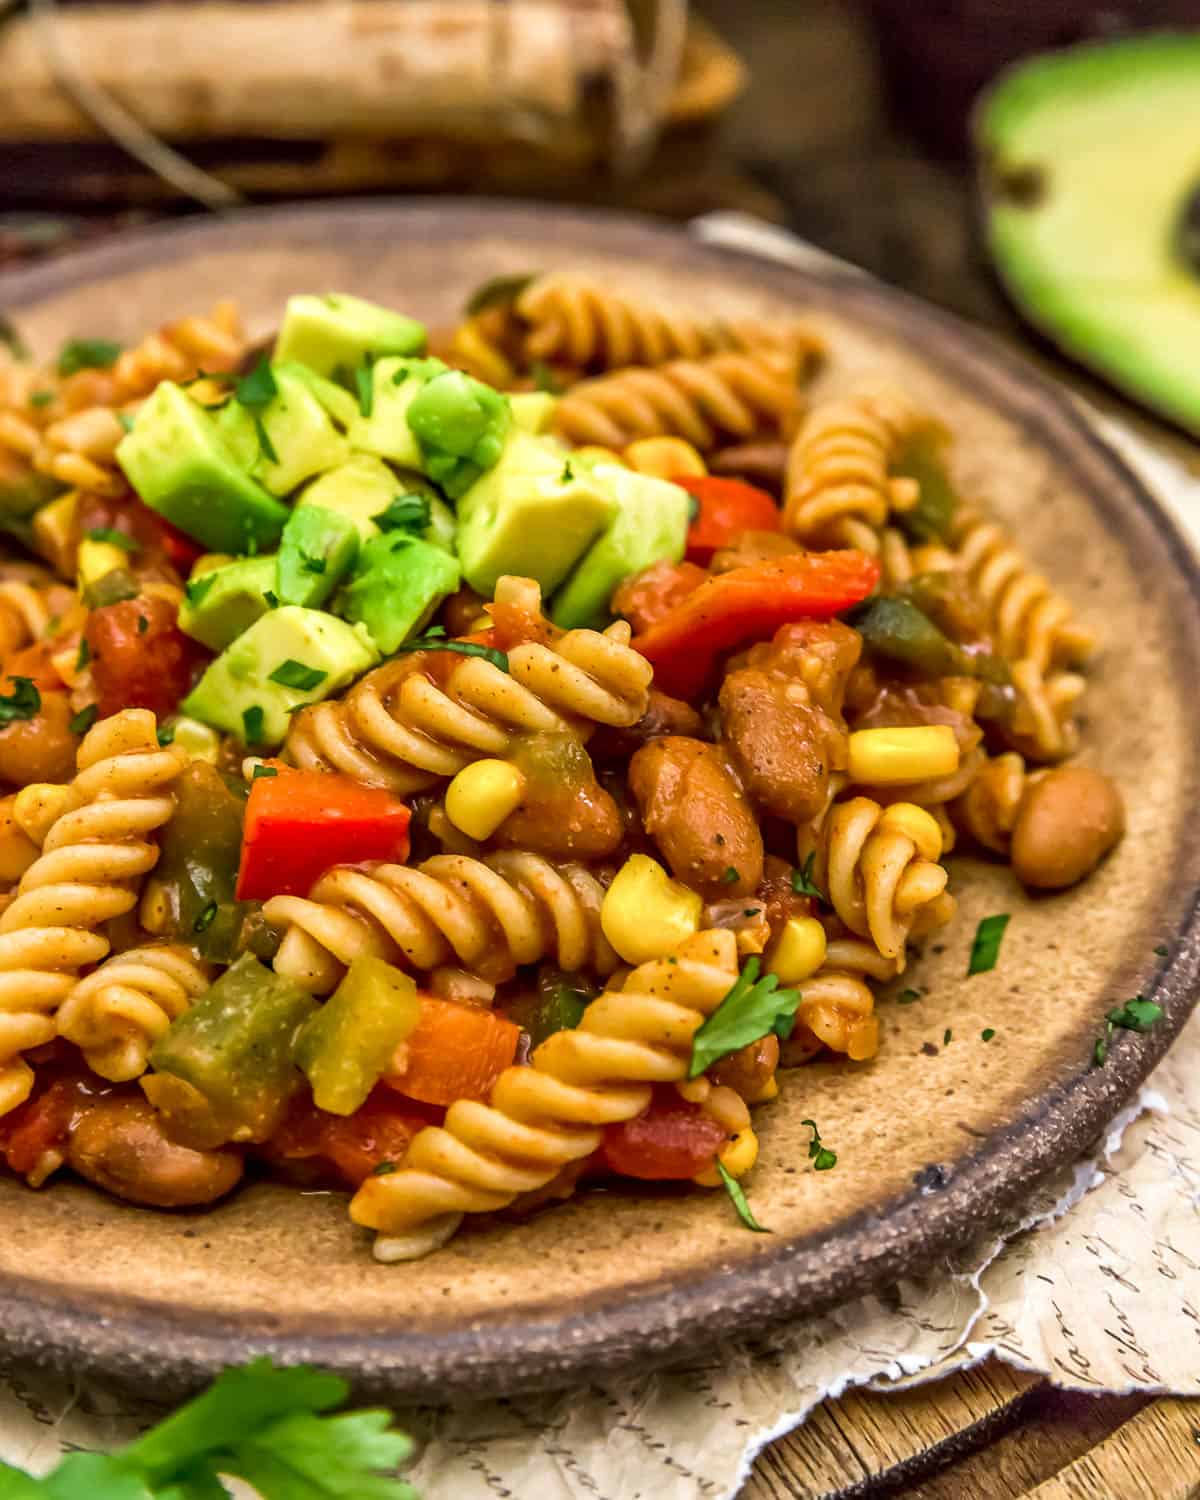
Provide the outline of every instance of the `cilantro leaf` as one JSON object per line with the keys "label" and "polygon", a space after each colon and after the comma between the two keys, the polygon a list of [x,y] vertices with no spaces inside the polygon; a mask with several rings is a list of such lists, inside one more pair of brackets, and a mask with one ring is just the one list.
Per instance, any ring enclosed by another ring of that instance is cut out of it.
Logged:
{"label": "cilantro leaf", "polygon": [[689,494],[688,501],[688,518],[689,524],[695,522],[700,513],[700,500],[694,495]]}
{"label": "cilantro leaf", "polygon": [[371,518],[382,532],[399,531],[421,534],[429,525],[431,520],[431,506],[426,497],[415,492],[395,497],[385,510]]}
{"label": "cilantro leaf", "polygon": [[264,724],[264,709],[259,705],[253,705],[243,710],[242,716],[244,735],[244,743],[249,746],[261,742]]}
{"label": "cilantro leaf", "polygon": [[279,392],[270,364],[263,356],[249,373],[235,381],[234,396],[238,403],[248,410],[256,410],[267,407]]}
{"label": "cilantro leaf", "polygon": [[1010,919],[1010,914],[999,914],[986,917],[979,922],[972,945],[967,973],[968,977],[992,970],[996,964],[1003,936]]}
{"label": "cilantro leaf", "polygon": [[185,587],[185,593],[189,604],[194,608],[198,608],[207,594],[215,584],[217,570],[212,570],[188,582]]}
{"label": "cilantro leaf", "polygon": [[784,1036],[789,1034],[802,996],[797,990],[780,990],[778,976],[768,975],[759,980],[760,960],[752,956],[747,961],[737,979],[718,1007],[693,1034],[693,1048],[688,1077],[697,1077],[720,1058],[760,1039],[773,1030]]}
{"label": "cilantro leaf", "polygon": [[103,527],[95,527],[88,530],[85,534],[88,540],[112,545],[117,547],[129,554],[135,554],[141,550],[141,545],[136,539],[125,532],[115,528]]}
{"label": "cilantro leaf", "polygon": [[94,724],[98,716],[98,705],[93,703],[85,707],[72,717],[68,725],[69,731],[73,734],[84,735]]}
{"label": "cilantro leaf", "polygon": [[723,1184],[744,1226],[755,1233],[769,1233],[774,1232],[758,1223],[750,1208],[744,1191],[738,1182],[720,1161],[716,1161],[716,1168]]}
{"label": "cilantro leaf", "polygon": [[294,659],[288,658],[269,674],[269,680],[283,686],[304,692],[310,691],[324,682],[328,674],[322,670],[309,667]]}
{"label": "cilantro leaf", "polygon": [[488,647],[476,642],[461,640],[445,640],[431,631],[423,636],[402,644],[393,655],[397,655],[415,651],[436,650],[455,652],[462,655],[482,657],[504,672],[510,670],[507,654],[495,648]]}
{"label": "cilantro leaf", "polygon": [[372,368],[369,362],[357,367],[354,373],[355,382],[360,411],[364,418],[368,419],[372,416],[374,399],[374,385]]}
{"label": "cilantro leaf", "polygon": [[14,691],[8,695],[0,695],[0,724],[32,719],[41,709],[41,695],[34,681],[28,677],[12,676],[7,679],[14,684]]}
{"label": "cilantro leaf", "polygon": [[254,411],[253,416],[253,423],[260,450],[260,455],[269,462],[273,464],[279,464],[278,454],[268,433],[261,412]]}
{"label": "cilantro leaf", "polygon": [[529,273],[498,275],[487,280],[477,288],[466,303],[465,310],[467,316],[473,316],[490,308],[512,305],[529,284],[536,279],[537,273]]}
{"label": "cilantro leaf", "polygon": [[817,886],[812,878],[812,872],[816,855],[816,850],[809,852],[801,869],[793,869],[791,876],[791,885],[794,893],[813,898],[823,903],[827,903],[825,895]]}
{"label": "cilantro leaf", "polygon": [[812,1139],[809,1144],[808,1154],[815,1171],[827,1171],[835,1167],[838,1159],[836,1153],[824,1146],[821,1140],[819,1129],[815,1121],[811,1119],[806,1119],[801,1122],[812,1130]]}
{"label": "cilantro leaf", "polygon": [[534,360],[530,367],[530,374],[533,380],[537,391],[554,395],[561,395],[565,388],[552,368],[542,360]]}
{"label": "cilantro leaf", "polygon": [[1112,1025],[1139,1032],[1148,1032],[1164,1016],[1163,1008],[1156,1003],[1146,1000],[1144,996],[1139,995],[1127,1001],[1120,1007],[1110,1011],[1108,1018]]}
{"label": "cilantro leaf", "polygon": [[69,340],[62,346],[58,358],[57,367],[59,375],[65,377],[89,368],[110,368],[122,352],[122,345],[109,339],[91,338]]}
{"label": "cilantro leaf", "polygon": [[51,405],[56,399],[56,392],[49,390],[41,390],[31,393],[28,399],[31,407],[38,409]]}

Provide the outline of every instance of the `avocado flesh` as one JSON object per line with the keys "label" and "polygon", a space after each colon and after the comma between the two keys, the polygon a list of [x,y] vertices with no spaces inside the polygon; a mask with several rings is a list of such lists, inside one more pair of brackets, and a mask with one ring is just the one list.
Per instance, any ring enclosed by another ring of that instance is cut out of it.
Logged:
{"label": "avocado flesh", "polygon": [[1191,430],[1200,432],[1200,267],[1188,264],[1181,250],[1181,223],[1200,182],[1200,36],[1160,35],[1074,49],[1035,60],[1002,77],[982,102],[976,122],[976,138],[984,162],[988,242],[1000,275],[1021,311],[1061,347],[1120,387]]}
{"label": "avocado flesh", "polygon": [[276,559],[271,556],[238,559],[199,577],[190,585],[179,608],[178,623],[182,631],[217,652],[222,651],[272,607],[268,595],[273,589],[276,578]]}
{"label": "avocado flesh", "polygon": [[350,622],[365,626],[376,647],[385,654],[393,653],[412,634],[418,633],[444,599],[458,588],[461,574],[457,561],[440,547],[403,533],[380,535],[363,545],[353,577],[337,600],[338,611]]}

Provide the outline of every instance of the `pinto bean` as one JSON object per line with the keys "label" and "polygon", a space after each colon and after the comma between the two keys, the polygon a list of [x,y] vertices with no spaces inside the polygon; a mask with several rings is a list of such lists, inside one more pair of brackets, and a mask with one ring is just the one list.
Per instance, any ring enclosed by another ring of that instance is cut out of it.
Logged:
{"label": "pinto bean", "polygon": [[587,743],[592,760],[601,761],[627,758],[649,740],[666,735],[681,735],[693,738],[705,738],[704,724],[700,714],[687,703],[651,687],[646,713],[632,725],[625,727],[601,725]]}
{"label": "pinto bean", "polygon": [[739,774],[752,798],[777,816],[798,825],[815,817],[826,803],[830,770],[845,762],[846,734],[812,701],[803,682],[747,666],[726,675],[719,694],[724,740]]}
{"label": "pinto bean", "polygon": [[709,898],[750,894],[761,879],[764,855],[762,837],[751,807],[718,747],[683,736],[666,736],[650,741],[633,755],[629,768],[629,784],[641,812],[643,826],[655,840],[674,875]]}
{"label": "pinto bean", "polygon": [[769,1033],[757,1041],[741,1048],[721,1059],[708,1073],[714,1085],[723,1085],[733,1089],[748,1103],[757,1103],[770,1094],[770,1086],[779,1063],[780,1043],[776,1035]]}
{"label": "pinto bean", "polygon": [[159,1117],[146,1099],[118,1096],[99,1099],[89,1106],[72,1131],[66,1154],[67,1163],[85,1179],[127,1201],[162,1208],[192,1207],[210,1203],[230,1192],[243,1176],[242,1158],[231,1152],[219,1150],[194,1150],[168,1140]]}
{"label": "pinto bean", "polygon": [[1013,832],[1011,851],[1013,870],[1025,885],[1050,889],[1067,887],[1084,878],[1117,843],[1125,831],[1125,812],[1120,792],[1110,778],[1097,770],[1081,766],[1063,766],[1050,771],[1029,789],[1022,801]]}

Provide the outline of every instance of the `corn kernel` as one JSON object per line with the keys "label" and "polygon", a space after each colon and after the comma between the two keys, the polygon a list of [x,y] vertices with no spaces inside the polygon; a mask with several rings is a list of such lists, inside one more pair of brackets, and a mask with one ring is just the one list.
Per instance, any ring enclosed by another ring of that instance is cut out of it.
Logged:
{"label": "corn kernel", "polygon": [[[752,1127],[747,1125],[722,1146],[716,1158],[729,1174],[736,1179],[748,1173],[756,1163],[758,1152],[758,1139]],[[713,1187],[721,1186],[723,1180],[715,1165],[696,1174],[693,1180],[699,1185]]]}
{"label": "corn kernel", "polygon": [[948,725],[926,725],[922,726],[881,728],[856,731],[849,736],[849,777],[852,782],[871,785],[888,785],[922,781],[951,774],[958,769],[960,756],[958,744],[953,731]]}
{"label": "corn kernel", "polygon": [[677,476],[705,476],[709,472],[704,460],[693,445],[678,437],[657,437],[638,440],[624,450],[623,459],[628,466],[640,473],[664,479],[671,479]]}
{"label": "corn kernel", "polygon": [[38,509],[31,522],[34,549],[63,575],[68,575],[74,570],[74,526],[79,497],[78,491],[72,490]]}
{"label": "corn kernel", "polygon": [[80,586],[92,585],[111,572],[128,567],[128,555],[123,549],[111,543],[86,538],[79,543],[76,565]]}
{"label": "corn kernel", "polygon": [[818,970],[825,961],[827,942],[825,930],[819,921],[812,917],[793,917],[787,921],[768,958],[767,970],[778,977],[783,986],[794,985],[808,978]]}
{"label": "corn kernel", "polygon": [[173,729],[173,743],[183,749],[191,760],[201,760],[214,765],[218,762],[221,746],[221,738],[217,731],[197,720],[184,716],[177,716],[167,721],[166,727]]}
{"label": "corn kernel", "polygon": [[510,763],[496,759],[484,759],[471,764],[458,773],[449,784],[445,797],[445,808],[451,823],[476,841],[486,840],[521,803],[525,789],[525,781],[521,772]]}
{"label": "corn kernel", "polygon": [[621,958],[633,965],[666,956],[685,939],[699,930],[703,905],[701,896],[669,876],[662,866],[646,855],[634,854],[629,857],[617,874],[605,895],[601,908],[601,925],[605,936]]}
{"label": "corn kernel", "polygon": [[943,835],[936,818],[928,811],[911,803],[900,802],[886,808],[877,828],[901,833],[911,839],[922,858],[933,861],[939,859],[943,850]]}

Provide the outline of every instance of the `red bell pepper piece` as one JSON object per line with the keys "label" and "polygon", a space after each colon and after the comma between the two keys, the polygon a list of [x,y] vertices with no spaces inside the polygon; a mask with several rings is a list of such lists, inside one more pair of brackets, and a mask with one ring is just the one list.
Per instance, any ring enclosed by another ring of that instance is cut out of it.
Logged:
{"label": "red bell pepper piece", "polygon": [[738,535],[747,531],[777,531],[781,529],[783,515],[769,493],[739,480],[714,476],[688,476],[672,479],[696,499],[698,510],[688,530],[686,559],[706,567],[715,552],[731,545]]}
{"label": "red bell pepper piece", "polygon": [[255,778],[247,801],[241,857],[236,893],[237,899],[265,899],[278,894],[306,895],[319,876],[334,865],[372,860],[404,861],[408,857],[410,812],[406,805],[385,789],[366,787],[340,774],[275,768],[277,775]]}
{"label": "red bell pepper piece", "polygon": [[408,1102],[384,1087],[376,1087],[357,1112],[349,1116],[337,1116],[317,1109],[307,1094],[295,1101],[279,1131],[254,1152],[272,1162],[308,1162],[320,1180],[332,1180],[341,1186],[356,1188],[384,1164],[399,1165],[413,1136],[428,1125],[439,1123],[442,1112]]}
{"label": "red bell pepper piece", "polygon": [[633,638],[632,646],[655,665],[655,685],[678,698],[691,699],[699,695],[715,673],[720,656],[751,642],[770,638],[780,626],[800,619],[828,619],[866,598],[874,588],[881,573],[877,561],[859,550],[823,553],[801,553],[737,569],[712,577],[687,596],[656,624]]}
{"label": "red bell pepper piece", "polygon": [[410,1098],[429,1104],[448,1106],[459,1099],[486,1100],[500,1074],[514,1062],[521,1033],[520,1026],[484,1007],[421,995],[421,1018],[398,1050],[396,1067],[385,1076],[385,1083]]}
{"label": "red bell pepper piece", "polygon": [[14,1173],[26,1177],[42,1168],[48,1153],[59,1151],[64,1147],[76,1118],[86,1106],[87,1091],[80,1079],[59,1076],[0,1121],[0,1155]]}
{"label": "red bell pepper piece", "polygon": [[602,1151],[607,1166],[616,1174],[646,1180],[673,1180],[690,1179],[712,1165],[720,1148],[728,1138],[727,1130],[695,1104],[687,1103],[672,1089],[656,1089],[647,1112],[632,1120],[606,1127]]}

